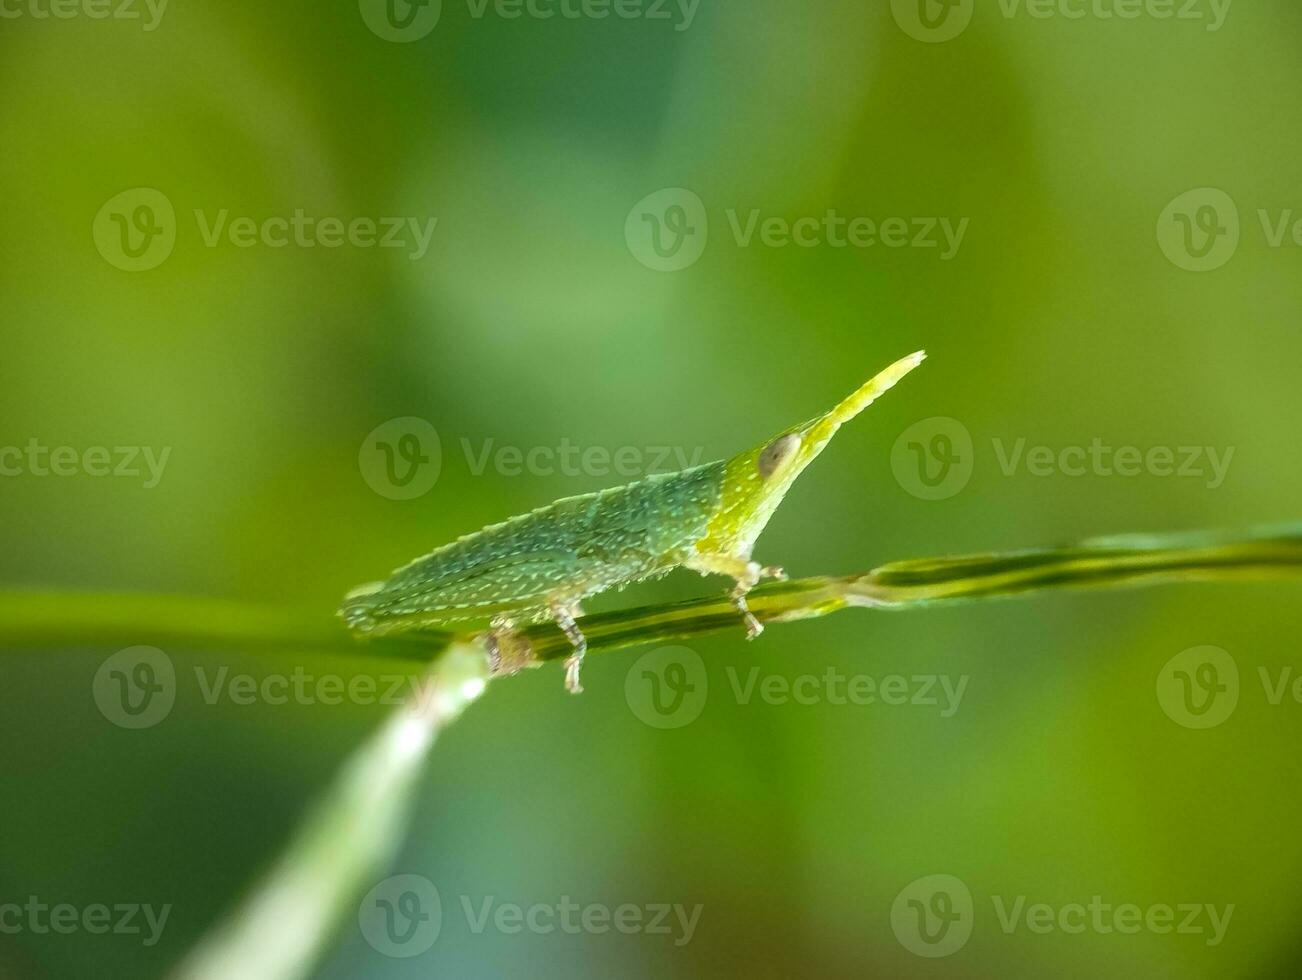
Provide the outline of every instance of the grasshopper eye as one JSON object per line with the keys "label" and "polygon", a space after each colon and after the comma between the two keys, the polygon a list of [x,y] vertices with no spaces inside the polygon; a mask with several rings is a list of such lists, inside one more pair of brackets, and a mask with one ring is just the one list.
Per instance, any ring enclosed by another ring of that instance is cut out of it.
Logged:
{"label": "grasshopper eye", "polygon": [[790,433],[777,438],[764,449],[760,455],[758,462],[758,472],[762,478],[767,479],[783,466],[795,453],[801,443],[800,437],[794,433]]}

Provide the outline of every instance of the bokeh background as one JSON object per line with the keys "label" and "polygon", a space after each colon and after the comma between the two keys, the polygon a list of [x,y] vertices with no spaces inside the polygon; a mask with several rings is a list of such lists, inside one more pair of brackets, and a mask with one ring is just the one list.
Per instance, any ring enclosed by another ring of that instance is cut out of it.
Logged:
{"label": "bokeh background", "polygon": [[[893,358],[925,346],[930,361],[843,433],[789,495],[756,552],[796,574],[852,573],[891,559],[1065,542],[1095,534],[1245,525],[1298,518],[1299,324],[1302,127],[1302,9],[1288,0],[1183,5],[1024,5],[880,2],[631,4],[632,16],[538,16],[450,0],[439,6],[183,1],[137,11],[10,1],[0,24],[0,307],[4,341],[0,444],[171,449],[161,478],[41,475],[5,456],[0,562],[3,587],[197,594],[332,610],[343,592],[454,536],[560,496],[624,481],[595,455],[575,470],[492,455],[502,447],[628,448],[634,467],[655,464],[659,446],[717,459],[826,408]],[[691,643],[709,681],[700,716],[670,729],[647,724],[632,707],[641,650],[590,658],[583,698],[565,697],[556,667],[499,683],[439,742],[391,871],[427,877],[443,897],[442,933],[419,957],[384,956],[347,916],[320,977],[1295,976],[1299,967],[1298,700],[1272,704],[1266,688],[1302,671],[1296,586],[1262,583],[1069,596],[905,613],[860,613]],[[389,709],[375,704],[208,704],[193,676],[377,671],[371,661],[232,649],[167,652],[179,675],[174,709],[149,729],[112,725],[91,694],[102,648],[4,654],[0,901],[172,904],[161,942],[128,935],[0,933],[0,976],[24,978],[163,976],[283,849],[315,796]],[[693,936],[474,931],[461,906],[702,904]],[[1225,933],[1136,932],[1005,930],[996,908],[1088,901],[1234,907]],[[961,704],[946,718],[938,707],[738,696],[748,678],[822,676],[966,678]],[[1223,477],[1163,475],[1000,466],[1014,446],[1084,447],[1208,447],[1233,457]],[[438,220],[422,255],[407,225],[401,247],[204,240],[217,220],[288,218]],[[1207,644],[1228,652],[1239,673],[1238,707],[1211,728],[1187,728],[1163,708],[1159,676],[1174,655]],[[890,911],[911,881],[954,875],[972,894],[971,937],[949,956],[919,956]],[[821,218],[907,219],[909,244],[781,246],[744,235],[749,220]],[[387,422],[414,417],[438,434],[419,497],[387,491],[380,443],[410,448]],[[908,472],[934,420],[971,438],[949,486],[932,493]],[[698,593],[720,585],[683,574],[592,606]],[[915,218],[967,223],[958,249],[914,247]]]}

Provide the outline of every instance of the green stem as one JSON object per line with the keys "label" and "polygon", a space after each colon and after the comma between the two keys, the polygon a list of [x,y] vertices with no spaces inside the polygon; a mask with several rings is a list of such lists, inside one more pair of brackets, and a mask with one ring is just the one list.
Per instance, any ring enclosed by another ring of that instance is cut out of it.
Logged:
{"label": "green stem", "polygon": [[354,908],[356,897],[389,861],[404,835],[414,790],[428,755],[441,731],[484,691],[488,679],[483,649],[455,644],[426,671],[416,693],[399,708],[348,758],[340,773],[308,813],[283,854],[254,885],[236,908],[210,931],[171,974],[172,980],[300,980],[307,975],[331,934]]}
{"label": "green stem", "polygon": [[[428,668],[420,693],[396,712],[357,752],[310,814],[288,849],[229,916],[217,925],[173,974],[174,980],[215,980],[233,975],[256,980],[298,980],[306,976],[340,921],[348,917],[358,894],[375,881],[401,834],[421,767],[439,732],[485,690],[489,680],[483,645],[434,632],[412,635],[405,646],[375,641],[369,652],[428,659],[434,651],[445,650]],[[749,607],[766,624],[813,617],[851,606],[900,609],[1070,587],[1103,587],[1176,581],[1302,577],[1302,527],[1288,527],[1239,534],[1112,538],[1060,548],[891,563],[859,576],[813,578],[769,585],[752,593]],[[145,636],[191,645],[309,646],[358,653],[359,643],[324,618],[203,600],[154,597],[30,596],[0,596],[0,645],[145,642]],[[585,617],[581,622],[593,651],[739,628],[737,613],[726,600],[709,598]],[[544,624],[524,632],[529,658],[538,663],[567,655],[570,644],[556,628]]]}
{"label": "green stem", "polygon": [[[1233,534],[1136,535],[1099,539],[1065,547],[893,562],[862,574],[839,577],[814,577],[761,586],[747,597],[751,610],[765,625],[815,617],[848,607],[902,609],[1068,588],[1095,588],[1175,582],[1302,577],[1302,526],[1291,525]],[[451,642],[470,640],[468,635],[428,630],[365,641],[352,637],[335,618],[310,611],[295,611],[198,597],[18,592],[0,594],[0,647],[18,648],[147,644],[195,648],[304,649],[346,655],[392,658],[425,663]],[[593,653],[641,644],[687,639],[714,631],[740,629],[738,616],[728,600],[717,594],[682,602],[630,608],[585,617],[579,622]],[[564,657],[570,649],[566,637],[550,623],[523,630],[524,655],[535,662]]]}

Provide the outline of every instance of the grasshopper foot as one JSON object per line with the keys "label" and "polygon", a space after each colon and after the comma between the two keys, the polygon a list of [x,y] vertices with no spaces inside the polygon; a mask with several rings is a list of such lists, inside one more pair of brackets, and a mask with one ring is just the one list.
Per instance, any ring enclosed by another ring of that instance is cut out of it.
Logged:
{"label": "grasshopper foot", "polygon": [[744,592],[734,591],[731,596],[733,605],[741,615],[746,632],[747,641],[753,640],[763,633],[764,626],[751,612],[746,601]]}
{"label": "grasshopper foot", "polygon": [[763,632],[764,626],[750,611],[745,598],[748,592],[763,578],[786,579],[786,572],[778,566],[762,567],[753,561],[733,555],[702,554],[692,557],[685,565],[703,574],[719,574],[734,578],[735,586],[729,594],[733,605],[742,618],[748,640],[753,640]]}
{"label": "grasshopper foot", "polygon": [[565,661],[565,689],[572,694],[581,694],[583,690],[580,679],[581,668],[585,657],[587,645],[586,639],[575,621],[575,616],[583,614],[577,604],[553,603],[552,613],[558,625],[568,638],[573,648],[573,652]]}
{"label": "grasshopper foot", "polygon": [[750,583],[739,582],[738,591],[733,593],[734,604],[742,615],[748,640],[753,640],[763,632],[764,626],[750,611],[744,597],[746,593],[742,590],[744,586],[747,590],[759,581],[766,578],[778,581],[786,581],[788,576],[785,570],[779,566],[756,567],[752,565],[750,569]]}
{"label": "grasshopper foot", "polygon": [[581,694],[584,690],[580,681],[580,675],[583,658],[580,654],[573,654],[565,660],[565,687],[567,692],[573,694]]}

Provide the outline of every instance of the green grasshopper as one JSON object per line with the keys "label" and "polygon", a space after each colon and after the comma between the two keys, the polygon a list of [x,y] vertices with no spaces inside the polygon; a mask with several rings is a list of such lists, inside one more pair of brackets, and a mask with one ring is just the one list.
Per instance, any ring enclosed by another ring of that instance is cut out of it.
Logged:
{"label": "green grasshopper", "polygon": [[[661,577],[677,567],[733,578],[730,596],[751,640],[763,629],[746,604],[746,594],[764,578],[785,579],[783,570],[751,561],[753,545],[801,471],[818,456],[837,430],[922,362],[926,352],[919,351],[889,366],[825,414],[788,429],[745,453],[678,472],[652,475],[624,486],[567,498],[462,537],[396,570],[388,580],[356,588],[345,597],[340,613],[352,630],[373,636],[459,624],[483,624],[494,674],[504,670],[503,646],[518,639],[518,626],[552,620],[564,631],[574,649],[566,664],[566,690],[578,694],[586,641],[576,621],[584,598],[638,581]],[[513,660],[505,669],[512,672],[520,665]]]}

